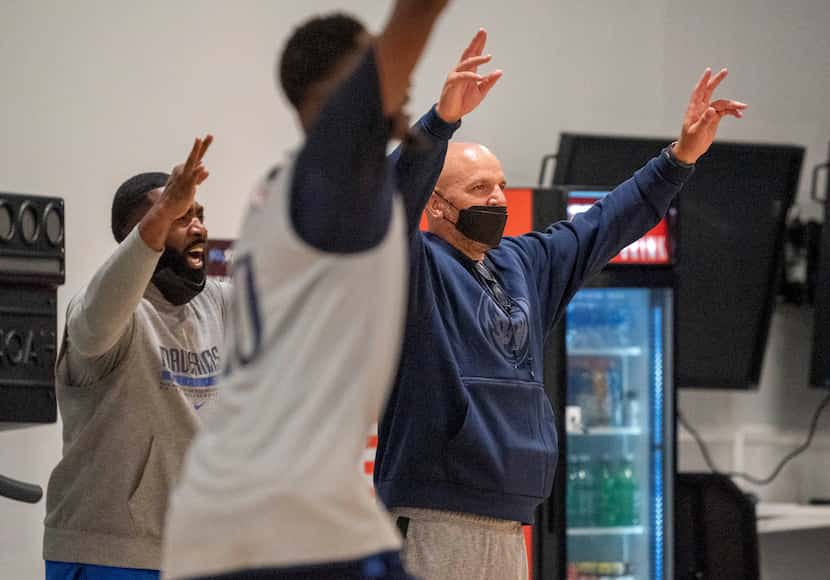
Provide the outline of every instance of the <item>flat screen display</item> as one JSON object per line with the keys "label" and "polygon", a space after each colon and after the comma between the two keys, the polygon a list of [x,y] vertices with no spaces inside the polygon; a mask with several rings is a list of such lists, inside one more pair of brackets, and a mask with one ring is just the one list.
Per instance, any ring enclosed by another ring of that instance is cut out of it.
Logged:
{"label": "flat screen display", "polygon": [[[698,162],[694,173],[675,200],[677,213],[675,313],[675,379],[679,387],[743,389],[752,388],[758,385],[777,288],[778,273],[781,266],[785,219],[795,194],[805,149],[799,146],[716,142]],[[623,182],[673,140],[562,133],[554,176],[554,185],[606,186]]]}
{"label": "flat screen display", "polygon": [[820,253],[818,262],[814,303],[814,322],[810,376],[811,385],[824,388],[830,388],[830,220],[830,198],[825,203],[825,217],[820,240]]}

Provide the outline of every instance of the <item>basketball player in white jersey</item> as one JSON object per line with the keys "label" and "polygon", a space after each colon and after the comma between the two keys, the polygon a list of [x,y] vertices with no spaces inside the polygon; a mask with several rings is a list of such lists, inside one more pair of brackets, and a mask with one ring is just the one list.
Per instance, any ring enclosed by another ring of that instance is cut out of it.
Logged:
{"label": "basketball player in white jersey", "polygon": [[217,406],[189,452],[180,486],[172,496],[165,537],[163,575],[177,579],[409,579],[399,560],[400,540],[392,521],[372,495],[358,468],[369,426],[379,415],[397,367],[406,300],[407,232],[417,228],[420,211],[412,200],[432,190],[442,167],[448,141],[463,116],[479,104],[501,73],[478,76],[475,67],[487,61],[478,35],[446,82],[440,102],[416,124],[413,135],[390,160],[385,157],[386,142],[405,124],[402,114],[411,72],[446,1],[439,0],[398,0],[388,26],[378,38],[370,38],[360,23],[342,14],[317,18],[297,29],[283,50],[279,77],[307,135],[302,148],[278,171],[272,171],[256,193],[235,249],[233,306],[227,344],[227,374]]}

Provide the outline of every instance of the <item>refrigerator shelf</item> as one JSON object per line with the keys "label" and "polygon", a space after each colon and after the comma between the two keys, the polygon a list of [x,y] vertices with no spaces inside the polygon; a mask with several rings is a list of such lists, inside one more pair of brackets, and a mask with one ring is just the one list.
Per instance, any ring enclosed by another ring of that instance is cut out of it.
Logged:
{"label": "refrigerator shelf", "polygon": [[620,526],[618,527],[577,527],[567,528],[567,536],[592,536],[615,535],[621,536],[624,535],[641,535],[645,533],[645,526]]}
{"label": "refrigerator shelf", "polygon": [[636,357],[644,355],[644,349],[637,346],[630,346],[626,347],[612,347],[590,348],[569,348],[567,352],[568,357]]}
{"label": "refrigerator shelf", "polygon": [[609,437],[624,436],[640,436],[642,433],[642,429],[638,427],[590,427],[585,430],[579,431],[567,431],[568,435],[579,436]]}

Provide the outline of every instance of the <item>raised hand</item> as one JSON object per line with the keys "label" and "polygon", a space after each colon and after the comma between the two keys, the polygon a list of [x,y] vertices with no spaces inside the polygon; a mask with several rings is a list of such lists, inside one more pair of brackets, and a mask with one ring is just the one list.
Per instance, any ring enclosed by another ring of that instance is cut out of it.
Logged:
{"label": "raised hand", "polygon": [[209,173],[202,164],[202,160],[213,139],[212,135],[208,134],[202,139],[196,138],[189,155],[185,163],[174,167],[166,185],[157,203],[164,213],[169,219],[174,220],[188,212],[194,201],[197,187],[208,177]]}
{"label": "raised hand", "polygon": [[472,111],[482,102],[488,93],[503,74],[502,70],[497,70],[485,75],[478,74],[477,70],[479,66],[490,61],[492,55],[482,55],[488,34],[483,28],[479,30],[463,53],[457,66],[449,73],[444,84],[437,108],[437,113],[444,121],[453,123]]}
{"label": "raised hand", "polygon": [[202,159],[213,139],[208,133],[203,139],[197,138],[185,163],[174,168],[162,193],[156,198],[151,198],[154,204],[141,219],[138,225],[139,234],[147,246],[157,251],[164,249],[169,230],[174,222],[189,211],[194,202],[197,187],[208,177],[208,173],[202,164]]}
{"label": "raised hand", "polygon": [[748,105],[738,101],[723,99],[711,101],[712,94],[718,86],[727,75],[727,70],[723,69],[712,77],[712,70],[707,68],[699,80],[692,93],[684,119],[680,138],[673,149],[674,155],[681,161],[687,163],[695,163],[700,156],[707,151],[714,140],[721,119],[727,114],[740,119]]}

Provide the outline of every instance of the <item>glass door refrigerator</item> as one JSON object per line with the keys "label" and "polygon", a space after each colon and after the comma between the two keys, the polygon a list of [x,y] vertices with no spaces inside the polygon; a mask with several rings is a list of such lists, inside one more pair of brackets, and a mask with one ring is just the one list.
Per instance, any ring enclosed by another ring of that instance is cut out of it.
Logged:
{"label": "glass door refrigerator", "polygon": [[[672,213],[645,236],[625,249],[611,263],[571,300],[563,317],[547,338],[545,358],[545,386],[555,411],[559,441],[559,458],[552,496],[538,510],[534,526],[526,532],[533,580],[661,580],[673,577],[672,510],[675,461],[674,393],[671,363],[673,346],[672,329],[673,280]],[[559,186],[551,190],[510,190],[507,197],[512,221],[516,213],[531,214],[520,221],[530,229],[542,229],[554,222],[585,210],[608,191]]]}

